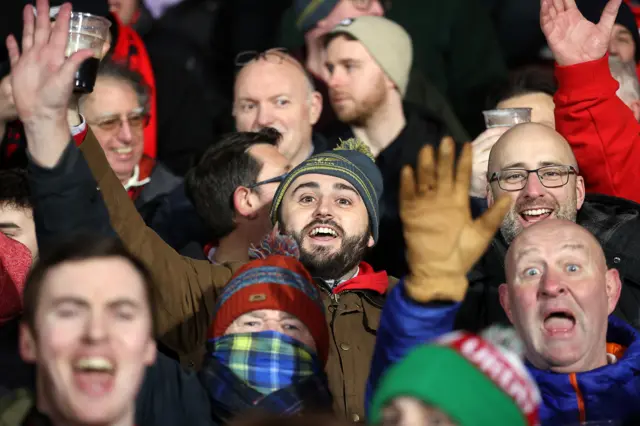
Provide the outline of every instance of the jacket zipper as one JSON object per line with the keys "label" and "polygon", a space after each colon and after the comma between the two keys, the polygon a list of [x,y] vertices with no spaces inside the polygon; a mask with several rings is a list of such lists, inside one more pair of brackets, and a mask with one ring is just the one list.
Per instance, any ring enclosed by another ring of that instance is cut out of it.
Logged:
{"label": "jacket zipper", "polygon": [[579,422],[586,422],[586,412],[585,408],[584,399],[578,383],[577,377],[575,373],[571,373],[569,376],[570,382],[573,388],[576,393],[577,402],[579,413]]}

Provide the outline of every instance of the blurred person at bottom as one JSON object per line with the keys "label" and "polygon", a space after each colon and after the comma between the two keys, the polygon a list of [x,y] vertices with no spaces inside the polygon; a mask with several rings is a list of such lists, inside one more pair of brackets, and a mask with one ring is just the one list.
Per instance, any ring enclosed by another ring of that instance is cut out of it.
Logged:
{"label": "blurred person at bottom", "polygon": [[81,98],[79,104],[79,111],[91,128],[103,149],[111,167],[135,203],[137,208],[143,212],[143,216],[150,216],[153,212],[150,204],[156,197],[166,194],[180,184],[181,180],[154,159],[144,154],[144,131],[149,119],[149,91],[141,77],[121,64],[106,59],[100,64],[93,92]]}
{"label": "blurred person at bottom", "polygon": [[[527,369],[538,385],[541,394],[540,419],[544,425],[565,425],[577,422],[611,420],[638,424],[640,409],[635,402],[640,394],[640,381],[635,373],[640,355],[640,334],[627,323],[610,315],[618,303],[622,286],[617,269],[608,269],[604,253],[598,241],[588,230],[568,220],[553,218],[528,226],[513,240],[506,253],[506,283],[499,286],[500,304],[523,341]],[[451,146],[441,150],[436,164],[432,152],[423,151],[418,172],[405,170],[402,187],[402,215],[412,273],[390,292],[382,314],[371,373],[368,391],[374,393],[386,368],[403,358],[411,349],[436,335],[447,333],[453,329],[456,316],[469,289],[467,274],[489,245],[511,203],[508,195],[503,194],[481,218],[472,221],[465,195],[468,189],[471,166],[470,148],[466,145],[455,172]]]}
{"label": "blurred person at bottom", "polygon": [[135,399],[147,366],[153,364],[157,353],[154,338],[155,317],[150,275],[144,266],[129,254],[118,241],[110,239],[91,239],[81,236],[60,244],[58,249],[41,258],[32,271],[24,286],[24,311],[20,328],[19,349],[24,362],[36,364],[36,378],[35,395],[26,390],[19,390],[0,401],[0,416],[7,425],[29,425],[49,422],[53,425],[87,425],[96,424],[126,426],[134,426]]}
{"label": "blurred person at bottom", "polygon": [[418,345],[402,360],[389,369],[382,379],[373,397],[371,412],[371,424],[385,426],[477,426],[486,425],[539,426],[538,413],[540,395],[536,383],[527,371],[521,358],[522,345],[514,330],[492,327],[479,335],[463,332],[453,332],[442,336],[429,343]]}

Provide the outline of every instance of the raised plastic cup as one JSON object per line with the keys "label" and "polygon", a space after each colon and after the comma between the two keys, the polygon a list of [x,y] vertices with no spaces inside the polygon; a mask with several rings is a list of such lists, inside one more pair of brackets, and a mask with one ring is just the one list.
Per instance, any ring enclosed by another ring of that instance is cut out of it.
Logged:
{"label": "raised plastic cup", "polygon": [[496,109],[483,111],[486,127],[487,129],[497,127],[511,127],[523,123],[531,122],[531,108],[505,108],[503,109]]}
{"label": "raised plastic cup", "polygon": [[78,12],[72,12],[70,21],[68,41],[66,51],[67,58],[79,50],[86,49],[91,49],[94,55],[83,62],[75,75],[74,92],[81,93],[89,93],[93,91],[100,61],[102,59],[104,46],[108,38],[109,30],[111,23],[108,19],[98,16],[90,14]]}

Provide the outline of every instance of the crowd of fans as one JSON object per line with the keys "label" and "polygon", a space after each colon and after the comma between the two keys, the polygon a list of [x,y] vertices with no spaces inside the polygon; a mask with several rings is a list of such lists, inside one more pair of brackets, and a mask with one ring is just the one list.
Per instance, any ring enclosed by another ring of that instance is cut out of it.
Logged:
{"label": "crowd of fans", "polygon": [[[640,425],[640,170],[636,142],[640,137],[640,4],[625,0],[549,0],[496,2],[476,0],[427,1],[333,0],[71,0],[11,0],[2,13],[0,32],[7,36],[0,71],[0,426],[331,425],[358,423],[387,426],[602,425]],[[81,94],[73,89],[77,73],[95,51],[66,52],[72,15],[78,12],[108,19],[110,25],[91,92]],[[530,108],[530,121],[495,127],[483,120],[483,110]]]}

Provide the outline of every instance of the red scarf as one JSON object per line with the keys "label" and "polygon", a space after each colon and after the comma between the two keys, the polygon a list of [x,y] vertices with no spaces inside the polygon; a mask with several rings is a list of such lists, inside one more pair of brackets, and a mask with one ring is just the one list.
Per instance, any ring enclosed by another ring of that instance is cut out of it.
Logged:
{"label": "red scarf", "polygon": [[156,90],[154,74],[152,68],[151,62],[143,42],[138,34],[131,27],[124,25],[120,19],[116,14],[112,14],[115,21],[118,26],[118,37],[113,50],[112,58],[116,61],[125,63],[129,69],[140,74],[150,90],[150,118],[149,123],[144,130],[144,155],[155,159],[157,151],[156,130],[157,123],[156,100]]}
{"label": "red scarf", "polygon": [[389,283],[387,274],[385,271],[375,272],[369,264],[365,262],[361,262],[359,265],[359,270],[357,276],[340,284],[333,289],[332,294],[338,294],[346,291],[363,290],[372,290],[382,295],[386,293]]}

